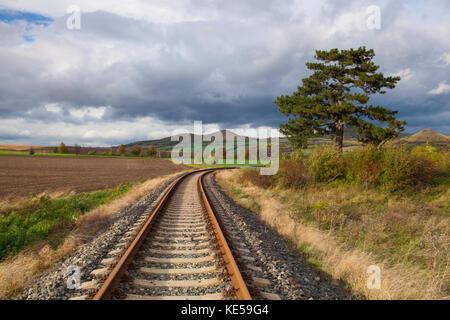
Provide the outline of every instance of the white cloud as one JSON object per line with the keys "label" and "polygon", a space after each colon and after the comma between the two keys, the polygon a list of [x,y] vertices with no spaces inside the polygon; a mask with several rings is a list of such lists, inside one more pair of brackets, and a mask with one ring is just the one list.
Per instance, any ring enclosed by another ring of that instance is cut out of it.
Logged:
{"label": "white cloud", "polygon": [[[23,117],[27,120],[11,122],[10,126],[27,126],[30,121],[42,121],[34,126],[28,139],[39,137],[44,141],[83,139],[87,143],[113,143],[167,136],[169,128],[174,128],[188,120],[203,120],[212,124],[214,130],[225,125],[241,128],[242,124],[252,122],[251,127],[277,125],[281,117],[273,103],[276,96],[293,93],[303,77],[309,75],[304,63],[313,60],[315,49],[356,48],[363,45],[376,50],[375,62],[380,65],[382,73],[399,75],[409,85],[397,87],[381,104],[395,107],[407,114],[413,109],[403,101],[413,100],[413,107],[449,108],[450,104],[439,97],[431,97],[425,93],[437,82],[441,85],[428,93],[436,95],[448,91],[448,71],[435,63],[440,59],[448,66],[450,58],[448,44],[440,40],[450,38],[450,19],[437,19],[449,1],[435,1],[418,12],[411,2],[392,0],[323,0],[313,1],[299,0],[280,2],[260,0],[246,1],[233,0],[199,1],[79,0],[76,4],[82,8],[82,30],[69,32],[65,26],[66,9],[73,0],[3,0],[1,6],[53,16],[56,20],[47,27],[0,23],[0,113],[1,125],[7,125],[6,118]],[[368,30],[366,24],[366,7],[378,3],[382,9],[382,30]],[[32,35],[34,42],[25,42],[22,38],[24,30]],[[420,112],[422,118],[411,125],[428,118]],[[17,132],[18,138],[26,136],[23,132]],[[151,118],[151,126],[142,123]],[[7,127],[9,134],[15,131]]]}
{"label": "white cloud", "polygon": [[442,54],[439,58],[439,62],[442,62],[446,64],[444,65],[450,65],[450,52]]}
{"label": "white cloud", "polygon": [[[170,136],[178,129],[182,128],[188,132],[194,132],[194,122],[173,123],[163,121],[149,117],[139,119],[126,121],[120,120],[106,122],[102,121],[91,121],[81,124],[68,123],[61,121],[49,122],[16,118],[14,119],[0,119],[0,144],[23,144],[46,145],[56,145],[63,141],[69,145],[80,144],[84,146],[101,146],[116,145],[122,143],[128,143],[145,139],[158,139]],[[256,136],[257,129],[264,133],[271,128],[266,126],[254,128],[247,124],[240,127],[226,128],[240,135]],[[217,123],[203,124],[203,134],[208,134],[219,131],[222,128]],[[27,128],[26,130],[20,128]]]}
{"label": "white cloud", "polygon": [[57,113],[61,112],[62,108],[56,103],[52,103],[44,105],[44,108],[49,112]]}
{"label": "white cloud", "polygon": [[409,67],[405,69],[399,70],[399,71],[391,75],[394,76],[399,76],[401,77],[401,81],[405,81],[405,82],[409,81],[414,78],[415,75],[414,74]]}
{"label": "white cloud", "polygon": [[84,108],[76,109],[71,109],[69,112],[71,116],[81,119],[85,117],[90,117],[94,118],[101,119],[105,113],[107,107],[82,107]]}
{"label": "white cloud", "polygon": [[450,85],[447,84],[445,80],[444,82],[439,83],[438,87],[434,89],[429,91],[428,93],[434,95],[438,95],[450,92]]}

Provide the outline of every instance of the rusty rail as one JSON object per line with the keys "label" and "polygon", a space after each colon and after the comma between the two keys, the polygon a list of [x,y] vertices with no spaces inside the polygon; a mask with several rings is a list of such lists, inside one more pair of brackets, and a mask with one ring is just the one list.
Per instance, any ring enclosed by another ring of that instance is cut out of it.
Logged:
{"label": "rusty rail", "polygon": [[230,275],[234,289],[235,289],[237,298],[241,300],[250,300],[251,298],[246,286],[221,230],[203,187],[202,179],[204,175],[213,171],[213,170],[204,169],[191,172],[186,174],[174,181],[160,199],[140,230],[112,270],[101,287],[94,296],[92,300],[106,300],[111,299],[114,291],[119,284],[128,267],[136,255],[150,230],[155,218],[167,202],[172,195],[176,187],[183,179],[192,174],[204,171],[198,179],[198,186],[202,201],[202,204],[207,212],[213,226],[213,229],[219,244],[221,253],[226,265],[227,270]]}
{"label": "rusty rail", "polygon": [[220,247],[220,251],[224,260],[234,288],[236,291],[236,295],[239,300],[251,300],[251,297],[233,256],[216,218],[207,195],[204,190],[202,181],[204,176],[211,171],[206,171],[208,172],[203,173],[198,180],[198,187],[200,191],[202,202],[207,212]]}

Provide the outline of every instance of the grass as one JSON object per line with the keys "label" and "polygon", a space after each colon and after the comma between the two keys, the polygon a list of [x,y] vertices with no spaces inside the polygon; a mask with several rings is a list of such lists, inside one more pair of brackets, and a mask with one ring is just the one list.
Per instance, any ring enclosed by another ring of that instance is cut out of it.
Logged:
{"label": "grass", "polygon": [[[99,191],[99,193],[90,193],[89,201],[92,206],[81,206],[86,209],[84,214],[73,214],[76,210],[72,210],[72,215],[64,209],[60,213],[62,217],[55,217],[49,221],[63,221],[65,216],[70,223],[51,228],[49,235],[42,237],[35,237],[34,242],[24,246],[15,254],[11,251],[9,255],[0,262],[0,299],[13,298],[29,285],[34,276],[43,272],[68,255],[81,245],[93,239],[105,229],[117,216],[122,209],[141,198],[160,185],[179,174],[174,174],[151,179],[143,182],[108,190]],[[19,202],[6,204],[2,203],[0,208],[10,207],[17,211],[36,202],[40,197],[33,199],[25,199]],[[50,195],[51,202],[55,203],[75,195],[60,194]],[[85,201],[86,197],[80,197]],[[44,215],[43,220],[48,219]],[[70,205],[63,208],[70,208]],[[72,208],[77,207],[75,204]]]}
{"label": "grass", "polygon": [[[392,194],[379,189],[369,188],[339,182],[309,185],[297,190],[279,187],[265,188],[257,186],[242,178],[242,170],[218,172],[218,181],[238,204],[252,210],[250,199],[258,204],[260,217],[277,230],[279,234],[291,241],[299,252],[312,264],[328,274],[337,282],[346,283],[351,289],[355,296],[365,299],[446,299],[450,298],[449,286],[450,282],[450,273],[448,267],[450,259],[450,219],[449,214],[450,184],[444,178],[440,184],[427,187],[418,192]],[[366,286],[367,275],[366,270],[369,265],[378,265],[382,271],[382,286],[380,290],[369,290]]]}
{"label": "grass", "polygon": [[31,245],[39,240],[48,240],[51,244],[55,239],[50,236],[59,230],[73,227],[76,220],[86,212],[118,197],[129,191],[133,184],[124,184],[112,189],[96,191],[95,192],[75,194],[53,199],[49,196],[45,195],[38,197],[33,196],[29,201],[25,201],[21,207],[4,207],[0,208],[0,260],[12,254],[16,254],[26,246]]}
{"label": "grass", "polygon": [[258,163],[256,164],[250,164],[247,160],[245,164],[230,163],[229,165],[228,163],[222,164],[209,165],[205,163],[201,164],[183,164],[194,168],[220,168],[237,167],[241,166],[252,167],[262,167],[265,165],[258,161]]}

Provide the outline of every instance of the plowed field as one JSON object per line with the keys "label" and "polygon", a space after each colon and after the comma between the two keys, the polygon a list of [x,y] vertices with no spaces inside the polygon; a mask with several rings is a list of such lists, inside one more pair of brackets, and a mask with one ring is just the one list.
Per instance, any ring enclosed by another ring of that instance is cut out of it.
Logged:
{"label": "plowed field", "polygon": [[46,191],[66,191],[85,192],[115,187],[121,183],[128,183],[177,172],[188,167],[174,164],[169,160],[157,159],[129,159],[107,158],[78,158],[11,156],[0,156],[0,199],[22,197],[31,193],[36,194]]}

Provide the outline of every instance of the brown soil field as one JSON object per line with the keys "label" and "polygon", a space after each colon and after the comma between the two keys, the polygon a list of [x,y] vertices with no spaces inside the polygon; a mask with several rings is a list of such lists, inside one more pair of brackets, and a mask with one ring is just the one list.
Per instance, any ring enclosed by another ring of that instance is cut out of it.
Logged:
{"label": "brown soil field", "polygon": [[182,165],[176,165],[169,160],[159,159],[129,159],[107,158],[79,158],[8,156],[0,156],[0,199],[13,199],[27,196],[31,193],[36,194],[47,192],[64,191],[85,192],[115,187],[122,183],[128,183],[173,173],[189,168]]}
{"label": "brown soil field", "polygon": [[36,151],[37,150],[44,150],[49,149],[47,150],[52,150],[52,148],[50,147],[39,146],[23,145],[0,145],[0,150],[15,151],[29,151],[31,147]]}

